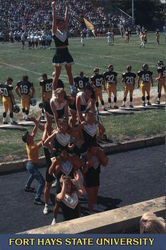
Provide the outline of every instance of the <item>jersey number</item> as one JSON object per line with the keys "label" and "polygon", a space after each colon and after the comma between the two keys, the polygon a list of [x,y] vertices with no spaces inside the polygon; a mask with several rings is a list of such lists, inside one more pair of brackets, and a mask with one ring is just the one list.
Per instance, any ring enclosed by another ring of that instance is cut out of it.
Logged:
{"label": "jersey number", "polygon": [[28,94],[28,86],[25,85],[21,86],[23,85],[20,86],[21,94]]}
{"label": "jersey number", "polygon": [[52,91],[52,84],[46,84],[45,87],[46,92],[48,92]]}
{"label": "jersey number", "polygon": [[101,87],[102,85],[103,78],[102,80],[102,78],[98,78],[97,80],[96,78],[96,85],[97,87]]}
{"label": "jersey number", "polygon": [[3,88],[1,89],[2,95],[7,97],[8,96],[8,92],[6,88]]}
{"label": "jersey number", "polygon": [[133,82],[133,77],[128,77],[130,76],[126,77],[126,83],[128,84],[132,84]]}
{"label": "jersey number", "polygon": [[113,83],[114,81],[115,76],[114,75],[111,75],[107,76],[107,79],[109,83]]}
{"label": "jersey number", "polygon": [[149,78],[150,80],[149,74],[143,74],[142,77],[143,82],[149,82]]}

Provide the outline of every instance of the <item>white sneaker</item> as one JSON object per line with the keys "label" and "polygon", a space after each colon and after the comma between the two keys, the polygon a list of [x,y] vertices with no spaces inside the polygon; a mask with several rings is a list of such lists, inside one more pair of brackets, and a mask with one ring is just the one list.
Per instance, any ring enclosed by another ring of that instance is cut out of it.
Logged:
{"label": "white sneaker", "polygon": [[48,205],[46,203],[45,206],[43,210],[43,213],[44,215],[48,214],[49,210]]}
{"label": "white sneaker", "polygon": [[51,225],[56,225],[56,220],[57,219],[53,218]]}

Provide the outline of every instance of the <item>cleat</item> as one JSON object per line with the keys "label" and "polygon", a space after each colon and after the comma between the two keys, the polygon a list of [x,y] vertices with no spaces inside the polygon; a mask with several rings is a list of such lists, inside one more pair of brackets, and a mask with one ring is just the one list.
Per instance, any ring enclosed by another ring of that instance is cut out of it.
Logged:
{"label": "cleat", "polygon": [[151,103],[149,102],[146,104],[149,106],[151,106]]}
{"label": "cleat", "polygon": [[144,103],[143,101],[142,106],[145,107],[145,102]]}
{"label": "cleat", "polygon": [[121,107],[121,108],[125,108],[126,106],[124,103]]}
{"label": "cleat", "polygon": [[6,121],[4,121],[3,124],[8,124],[8,122]]}
{"label": "cleat", "polygon": [[128,106],[131,108],[133,108],[133,105],[131,104]]}

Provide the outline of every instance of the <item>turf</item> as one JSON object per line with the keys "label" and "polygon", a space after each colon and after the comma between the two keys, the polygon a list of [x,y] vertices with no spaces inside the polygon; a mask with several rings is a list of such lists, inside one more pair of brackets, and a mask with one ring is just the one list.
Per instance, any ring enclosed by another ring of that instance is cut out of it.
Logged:
{"label": "turf", "polygon": [[[134,35],[131,38],[129,44],[125,43],[124,39],[119,36],[115,37],[115,42],[113,46],[107,46],[107,38],[91,38],[86,40],[85,47],[82,47],[79,38],[70,39],[70,44],[69,48],[75,62],[73,69],[73,74],[74,76],[78,75],[80,71],[84,71],[86,75],[91,76],[93,73],[93,68],[97,66],[103,72],[105,71],[108,64],[114,64],[114,70],[118,72],[118,90],[122,90],[121,77],[122,72],[125,70],[127,65],[131,63],[134,73],[141,69],[143,63],[148,63],[150,68],[154,72],[154,76],[156,76],[156,64],[159,59],[165,61],[166,61],[165,50],[165,41],[164,35],[161,34],[161,43],[158,47],[155,40],[155,34],[148,34],[148,43],[145,48],[140,48],[138,36]],[[52,49],[29,49],[26,47],[23,51],[21,48],[21,43],[3,43],[5,44],[0,43],[0,82],[4,82],[8,76],[11,76],[14,80],[13,86],[21,79],[23,75],[27,74],[30,80],[34,83],[36,91],[36,98],[40,100],[41,90],[39,85],[39,81],[42,73],[46,72],[50,76],[52,76],[53,69],[52,60],[54,53],[54,44],[52,44]],[[66,90],[68,91],[68,79],[64,68],[61,74],[61,78],[64,82],[66,86]]]}
{"label": "turf", "polygon": [[[127,65],[131,63],[134,73],[141,69],[143,63],[148,63],[150,68],[154,73],[154,79],[157,74],[156,69],[156,64],[159,59],[166,62],[165,49],[165,38],[163,34],[161,34],[161,43],[158,47],[155,40],[155,34],[148,34],[148,43],[145,48],[139,48],[139,38],[135,35],[132,36],[129,44],[126,44],[124,40],[120,37],[115,37],[115,44],[112,46],[107,46],[107,38],[91,38],[86,40],[85,47],[82,47],[79,38],[70,39],[70,51],[75,61],[75,65],[73,67],[73,75],[76,76],[80,71],[84,71],[86,75],[91,76],[93,73],[93,68],[97,66],[103,72],[105,71],[108,64],[113,64],[115,69],[118,73],[118,90],[122,90],[121,77],[122,72],[125,70]],[[23,51],[21,48],[21,43],[0,43],[0,82],[4,82],[7,77],[11,76],[14,80],[13,86],[21,79],[23,75],[27,74],[30,80],[34,83],[36,91],[36,97],[39,101],[41,90],[39,85],[39,81],[42,73],[45,72],[51,77],[53,70],[52,59],[54,52],[54,47],[52,44],[52,49],[37,49],[33,50],[26,47]],[[161,133],[165,133],[165,110],[152,110],[133,115],[119,116],[112,116],[101,119],[106,129],[106,132],[109,138],[118,142],[123,140],[144,137]],[[26,156],[25,147],[21,140],[22,132],[4,131],[0,130],[0,161],[4,161],[12,159],[22,158]],[[61,78],[64,82],[66,86],[65,88],[68,92],[68,80],[64,68],[62,71]],[[2,109],[0,109],[0,121],[2,121]],[[41,139],[41,135],[39,132],[37,139]]]}

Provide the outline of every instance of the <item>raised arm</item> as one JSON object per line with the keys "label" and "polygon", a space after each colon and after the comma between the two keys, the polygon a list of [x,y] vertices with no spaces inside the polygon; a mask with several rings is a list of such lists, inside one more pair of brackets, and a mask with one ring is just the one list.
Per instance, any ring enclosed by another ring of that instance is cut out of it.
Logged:
{"label": "raised arm", "polygon": [[56,18],[55,7],[55,3],[53,0],[52,5],[52,35],[55,35],[56,29],[57,31]]}
{"label": "raised arm", "polygon": [[76,100],[76,107],[79,120],[80,124],[83,120],[84,122],[84,119],[82,115],[81,108],[80,99],[77,95]]}
{"label": "raised arm", "polygon": [[66,1],[66,5],[65,18],[65,28],[67,32],[68,30],[68,5],[69,7],[68,1]]}
{"label": "raised arm", "polygon": [[53,139],[54,139],[56,135],[56,131],[55,131],[44,141],[43,145],[47,147],[49,144],[49,142],[53,141]]}
{"label": "raised arm", "polygon": [[32,131],[31,136],[34,138],[36,134],[40,123],[41,117],[40,115],[38,119],[38,120],[32,118],[30,118],[34,121],[35,125]]}
{"label": "raised arm", "polygon": [[[56,199],[59,201],[63,200],[65,196],[66,190],[65,186],[66,184],[64,178],[62,182],[62,187],[61,192],[57,194]],[[62,178],[63,178],[63,177],[62,176]]]}

